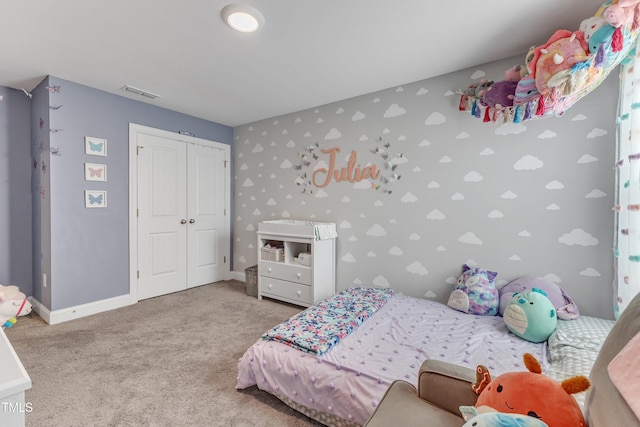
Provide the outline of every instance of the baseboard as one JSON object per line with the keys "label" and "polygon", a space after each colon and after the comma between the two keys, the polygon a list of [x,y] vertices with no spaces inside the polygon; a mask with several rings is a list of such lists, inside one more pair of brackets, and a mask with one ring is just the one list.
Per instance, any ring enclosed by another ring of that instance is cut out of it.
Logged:
{"label": "baseboard", "polygon": [[62,309],[51,311],[40,302],[32,297],[28,298],[33,307],[33,311],[37,313],[46,323],[52,325],[72,320],[107,311],[131,305],[129,294],[120,296]]}
{"label": "baseboard", "polygon": [[246,276],[244,271],[231,271],[231,277],[234,281],[235,280],[241,281],[246,283]]}

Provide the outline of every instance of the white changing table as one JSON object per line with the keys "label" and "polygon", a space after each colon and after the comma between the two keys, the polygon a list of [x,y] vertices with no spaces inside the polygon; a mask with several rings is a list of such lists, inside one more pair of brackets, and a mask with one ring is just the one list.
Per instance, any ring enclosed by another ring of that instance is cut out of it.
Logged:
{"label": "white changing table", "polygon": [[30,403],[25,403],[25,391],[31,388],[31,380],[9,341],[3,329],[0,328],[0,426],[7,427],[23,427],[25,424],[25,414],[33,409]]}

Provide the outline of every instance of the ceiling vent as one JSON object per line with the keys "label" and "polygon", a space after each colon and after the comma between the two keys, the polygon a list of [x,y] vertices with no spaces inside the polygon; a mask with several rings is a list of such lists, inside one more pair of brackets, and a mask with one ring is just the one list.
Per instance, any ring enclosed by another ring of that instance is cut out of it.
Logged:
{"label": "ceiling vent", "polygon": [[159,97],[161,96],[147,91],[145,91],[140,89],[129,85],[126,85],[121,88],[122,89],[128,92],[152,99],[154,99]]}

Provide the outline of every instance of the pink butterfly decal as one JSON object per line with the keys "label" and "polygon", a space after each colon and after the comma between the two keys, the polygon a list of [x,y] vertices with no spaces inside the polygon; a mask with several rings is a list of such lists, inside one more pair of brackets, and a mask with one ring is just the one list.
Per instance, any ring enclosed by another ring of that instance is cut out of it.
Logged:
{"label": "pink butterfly decal", "polygon": [[90,177],[102,177],[102,175],[103,169],[101,168],[96,169],[89,167],[88,168],[88,169],[90,173]]}

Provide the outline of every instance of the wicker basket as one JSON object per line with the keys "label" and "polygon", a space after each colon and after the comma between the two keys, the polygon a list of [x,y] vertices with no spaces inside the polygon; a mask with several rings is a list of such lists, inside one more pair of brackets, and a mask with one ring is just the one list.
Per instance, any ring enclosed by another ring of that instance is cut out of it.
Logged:
{"label": "wicker basket", "polygon": [[258,266],[254,265],[245,269],[245,274],[246,294],[250,296],[257,297],[258,295]]}
{"label": "wicker basket", "polygon": [[284,262],[284,248],[266,247],[261,247],[261,259],[267,261],[280,262]]}

